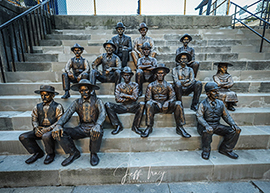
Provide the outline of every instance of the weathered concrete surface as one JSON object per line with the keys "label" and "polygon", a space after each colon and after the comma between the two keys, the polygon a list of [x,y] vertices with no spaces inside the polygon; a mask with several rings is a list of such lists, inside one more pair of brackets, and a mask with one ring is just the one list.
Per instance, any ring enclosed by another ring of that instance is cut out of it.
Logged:
{"label": "weathered concrete surface", "polygon": [[231,26],[231,16],[183,16],[179,15],[165,16],[141,16],[137,15],[133,16],[111,16],[113,15],[107,16],[70,16],[72,15],[67,16],[57,15],[55,18],[56,29],[72,29],[76,28],[83,29],[87,27],[92,27],[103,26],[109,28],[109,29],[114,28],[117,22],[122,21],[127,28],[133,28],[137,29],[139,24],[144,21],[150,28],[157,28],[161,29],[166,28],[178,29],[203,28],[214,28],[227,27]]}

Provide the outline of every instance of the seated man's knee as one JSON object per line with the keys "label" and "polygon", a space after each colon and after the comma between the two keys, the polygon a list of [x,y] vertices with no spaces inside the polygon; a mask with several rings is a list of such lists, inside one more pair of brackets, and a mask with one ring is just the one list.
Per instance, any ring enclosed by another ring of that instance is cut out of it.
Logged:
{"label": "seated man's knee", "polygon": [[121,70],[115,70],[115,72],[114,73],[120,76],[121,72]]}
{"label": "seated man's knee", "polygon": [[22,133],[19,137],[19,140],[22,141],[26,139],[26,136],[23,134]]}
{"label": "seated man's knee", "polygon": [[202,87],[202,82],[198,80],[196,80],[195,85],[199,87]]}
{"label": "seated man's knee", "polygon": [[152,101],[147,101],[146,104],[146,108],[152,107],[154,104]]}
{"label": "seated man's knee", "polygon": [[89,77],[89,73],[83,73],[81,77],[81,79],[88,79]]}
{"label": "seated man's knee", "polygon": [[110,102],[106,102],[104,106],[107,108],[110,108],[111,106]]}
{"label": "seated man's knee", "polygon": [[47,132],[46,134],[45,132],[42,136],[42,140],[45,140],[51,138],[51,132]]}
{"label": "seated man's knee", "polygon": [[182,102],[180,101],[175,101],[175,106],[180,106],[182,109]]}
{"label": "seated man's knee", "polygon": [[144,73],[142,69],[137,69],[136,74],[140,76],[144,74],[142,73]]}

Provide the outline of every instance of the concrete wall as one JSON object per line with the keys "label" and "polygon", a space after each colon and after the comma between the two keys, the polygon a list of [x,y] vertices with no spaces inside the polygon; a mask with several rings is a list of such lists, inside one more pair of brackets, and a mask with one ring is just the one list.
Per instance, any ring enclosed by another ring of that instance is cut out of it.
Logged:
{"label": "concrete wall", "polygon": [[83,29],[87,27],[105,26],[109,29],[114,28],[117,22],[123,22],[126,27],[131,29],[138,28],[139,23],[144,22],[151,28],[156,28],[160,29],[169,28],[174,29],[201,28],[199,29],[206,28],[214,28],[227,27],[231,26],[231,16],[191,16],[177,15],[171,16],[173,15],[167,16],[141,16],[137,15],[133,16],[77,16],[68,16],[59,15],[55,16],[56,28],[59,29],[74,29],[75,27],[79,29]]}

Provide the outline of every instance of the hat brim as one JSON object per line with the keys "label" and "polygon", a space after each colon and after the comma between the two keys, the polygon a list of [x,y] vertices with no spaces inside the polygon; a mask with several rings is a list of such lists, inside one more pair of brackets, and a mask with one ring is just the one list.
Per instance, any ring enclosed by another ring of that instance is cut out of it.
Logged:
{"label": "hat brim", "polygon": [[143,28],[146,28],[148,31],[148,27],[141,27],[137,30],[139,31]]}
{"label": "hat brim", "polygon": [[81,86],[85,86],[89,87],[93,90],[98,90],[101,88],[97,86],[89,83],[78,83],[76,84],[75,84],[70,87],[71,89],[71,90],[75,91],[79,91],[79,89]]}
{"label": "hat brim", "polygon": [[34,91],[34,93],[39,94],[42,92],[47,92],[52,93],[56,95],[60,94],[59,93],[54,91],[44,89],[42,90],[38,90]]}
{"label": "hat brim", "polygon": [[107,42],[103,44],[104,49],[106,46],[107,45],[109,44],[113,46],[114,50],[116,50],[116,46],[114,44],[110,43],[107,43]]}
{"label": "hat brim", "polygon": [[73,47],[72,46],[71,51],[74,52],[74,49],[77,48],[78,48],[83,51],[84,49],[84,47]]}
{"label": "hat brim", "polygon": [[183,39],[186,37],[188,37],[190,42],[191,40],[192,42],[192,37],[189,35],[183,35],[185,36],[181,37],[180,42],[183,42]]}
{"label": "hat brim", "polygon": [[176,62],[180,62],[178,61],[180,60],[182,55],[187,55],[188,59],[188,63],[189,62],[192,60],[192,56],[188,53],[181,53],[177,55],[175,59]]}
{"label": "hat brim", "polygon": [[222,65],[233,66],[231,63],[225,62],[217,62],[213,64],[215,65],[219,66],[217,65]]}
{"label": "hat brim", "polygon": [[167,67],[157,67],[153,69],[153,73],[155,73],[159,70],[165,70],[165,72],[167,75],[170,71],[171,70]]}
{"label": "hat brim", "polygon": [[127,74],[129,74],[133,76],[135,74],[132,72],[121,72],[120,74],[121,76],[126,73]]}

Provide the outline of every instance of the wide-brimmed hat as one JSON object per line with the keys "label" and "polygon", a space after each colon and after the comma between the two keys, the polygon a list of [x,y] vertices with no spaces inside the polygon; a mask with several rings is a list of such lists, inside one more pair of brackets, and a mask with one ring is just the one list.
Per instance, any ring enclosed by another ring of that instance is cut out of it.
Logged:
{"label": "wide-brimmed hat", "polygon": [[188,62],[190,62],[192,60],[192,56],[186,51],[182,51],[181,53],[176,56],[175,61],[178,62],[180,61],[178,60],[180,60],[182,55],[187,55]]}
{"label": "wide-brimmed hat", "polygon": [[231,63],[227,62],[215,62],[214,65],[218,65],[216,66],[222,65],[233,66]]}
{"label": "wide-brimmed hat", "polygon": [[141,48],[141,49],[145,49],[146,48],[151,49],[152,48],[149,42],[145,42],[145,44],[144,42]]}
{"label": "wide-brimmed hat", "polygon": [[148,28],[146,24],[145,23],[141,23],[139,26],[139,30],[138,28],[139,32],[142,28],[146,28],[148,31]]}
{"label": "wide-brimmed hat", "polygon": [[125,27],[122,22],[118,22],[115,28],[115,29],[120,28],[126,29],[125,28]]}
{"label": "wide-brimmed hat", "polygon": [[103,45],[104,49],[106,46],[107,45],[109,44],[113,46],[114,50],[116,50],[116,47],[112,40],[107,40]]}
{"label": "wide-brimmed hat", "polygon": [[192,42],[192,37],[188,34],[187,33],[185,34],[180,38],[180,42],[183,42],[183,39],[186,37],[188,37],[190,42],[191,40]]}
{"label": "wide-brimmed hat", "polygon": [[125,67],[124,68],[121,72],[121,76],[122,75],[125,73],[129,74],[133,76],[134,74],[131,69],[131,68],[127,66]]}
{"label": "wide-brimmed hat", "polygon": [[205,88],[205,92],[207,93],[208,92],[216,89],[220,89],[220,87],[218,86],[216,82],[207,82],[204,88]]}
{"label": "wide-brimmed hat", "polygon": [[53,93],[56,95],[60,94],[54,90],[56,89],[52,86],[48,85],[41,85],[40,88],[40,90],[33,91],[37,94],[39,94],[44,91],[46,92]]}
{"label": "wide-brimmed hat", "polygon": [[153,73],[156,73],[157,71],[163,69],[161,70],[165,70],[166,75],[167,74],[171,71],[170,70],[169,68],[164,65],[166,64],[161,63],[160,64],[156,64],[158,65],[153,69]]}
{"label": "wide-brimmed hat", "polygon": [[85,48],[81,46],[77,43],[76,42],[72,48],[71,46],[71,51],[74,52],[74,49],[77,48],[81,49],[82,52],[84,49]]}
{"label": "wide-brimmed hat", "polygon": [[93,90],[99,90],[100,88],[98,86],[91,84],[89,80],[85,79],[83,79],[79,81],[79,83],[72,85],[71,88],[73,91],[79,91],[79,89],[81,86],[85,86],[89,87]]}

